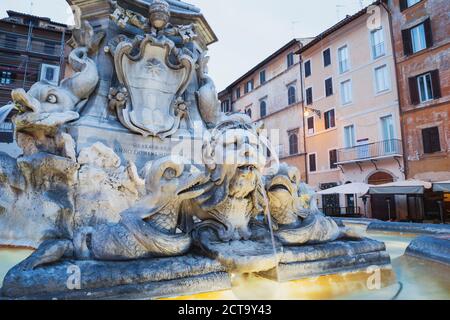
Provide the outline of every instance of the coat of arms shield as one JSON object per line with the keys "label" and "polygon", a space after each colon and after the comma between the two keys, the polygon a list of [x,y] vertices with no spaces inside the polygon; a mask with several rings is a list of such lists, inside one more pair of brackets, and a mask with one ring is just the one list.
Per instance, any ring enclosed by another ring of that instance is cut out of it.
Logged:
{"label": "coat of arms shield", "polygon": [[178,129],[182,115],[177,110],[177,106],[192,77],[194,66],[193,58],[184,50],[176,48],[171,40],[163,36],[158,38],[148,35],[133,45],[130,41],[123,41],[118,44],[114,56],[116,70],[119,82],[128,90],[129,100],[124,109],[118,111],[120,121],[129,129],[145,136],[155,136],[163,138],[172,134]]}

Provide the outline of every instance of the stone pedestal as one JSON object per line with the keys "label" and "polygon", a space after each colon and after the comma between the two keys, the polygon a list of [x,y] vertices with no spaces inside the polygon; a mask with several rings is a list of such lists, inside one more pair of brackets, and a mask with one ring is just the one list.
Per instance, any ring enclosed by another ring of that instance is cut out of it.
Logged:
{"label": "stone pedestal", "polygon": [[[78,300],[89,299],[151,299],[225,290],[231,287],[230,277],[220,263],[210,259],[193,255],[178,257],[122,262],[78,261],[63,261],[59,263],[38,268],[31,271],[20,271],[20,264],[9,271],[4,280],[2,291],[2,299],[42,299],[46,300],[57,299],[74,299]],[[78,279],[80,286],[76,289]]]}
{"label": "stone pedestal", "polygon": [[364,271],[371,266],[376,266],[382,268],[390,268],[390,258],[386,250],[384,243],[369,239],[354,241],[338,241],[325,244],[295,247],[284,247],[278,268],[274,268],[268,271],[259,273],[264,277],[282,282],[296,280],[311,277],[349,272]]}

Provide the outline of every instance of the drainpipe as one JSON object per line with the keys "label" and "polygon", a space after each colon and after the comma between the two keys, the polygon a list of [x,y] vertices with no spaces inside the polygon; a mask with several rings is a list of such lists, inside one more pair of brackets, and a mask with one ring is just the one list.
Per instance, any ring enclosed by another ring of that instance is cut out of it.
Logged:
{"label": "drainpipe", "polygon": [[[306,140],[305,119],[305,114],[304,93],[303,71],[302,67],[303,65],[303,57],[301,53],[299,52],[299,56],[300,64],[299,62],[300,70],[300,88],[301,92],[302,108],[302,122],[303,132],[304,152],[305,172],[306,184],[309,184],[309,178],[307,160],[307,153]],[[304,47],[303,46],[302,44],[299,40],[300,48]]]}
{"label": "drainpipe", "polygon": [[395,47],[394,34],[393,29],[392,16],[392,12],[389,8],[387,4],[380,0],[380,5],[385,9],[388,15],[390,33],[391,45],[394,59],[395,75],[396,85],[397,89],[398,103],[400,122],[400,128],[402,137],[401,138],[403,150],[403,158],[404,172],[405,180],[409,179],[408,178],[408,163],[406,157],[406,148],[405,135],[403,123],[403,118],[401,100],[399,84],[399,72]]}

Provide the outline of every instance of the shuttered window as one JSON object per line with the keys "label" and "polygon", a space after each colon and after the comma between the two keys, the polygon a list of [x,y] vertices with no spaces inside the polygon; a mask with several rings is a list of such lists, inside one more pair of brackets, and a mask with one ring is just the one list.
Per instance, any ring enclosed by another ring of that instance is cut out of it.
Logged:
{"label": "shuttered window", "polygon": [[333,109],[324,113],[325,125],[325,129],[335,128],[335,110]]}
{"label": "shuttered window", "polygon": [[310,154],[309,157],[309,171],[311,172],[315,172],[317,171],[316,158],[316,154]]}
{"label": "shuttered window", "polygon": [[331,65],[331,53],[330,49],[326,49],[328,50],[323,51],[323,57],[324,67],[326,67],[330,65]]}
{"label": "shuttered window", "polygon": [[326,95],[327,97],[333,95],[333,85],[332,78],[330,78],[325,80],[325,89]]}
{"label": "shuttered window", "polygon": [[422,132],[423,144],[424,152],[425,154],[429,154],[441,151],[439,134],[439,130],[438,127],[433,127],[431,128],[423,129]]}
{"label": "shuttered window", "polygon": [[409,85],[411,104],[415,105],[432,100],[441,98],[441,92],[440,83],[439,70],[434,70],[427,73],[419,75],[415,77],[409,78]]}
{"label": "shuttered window", "polygon": [[330,169],[336,169],[337,167],[337,150],[330,150],[329,153],[330,165]]}
{"label": "shuttered window", "polygon": [[308,88],[307,90],[306,88],[306,101],[307,105],[311,105],[313,102],[313,93],[312,88]]}
{"label": "shuttered window", "polygon": [[424,22],[409,29],[402,30],[402,34],[404,50],[404,54],[408,56],[409,55],[416,53],[433,46],[433,41],[431,21],[428,17]]}
{"label": "shuttered window", "polygon": [[311,67],[311,61],[309,60],[310,61],[306,61],[304,65],[305,73],[305,78],[311,76],[312,72]]}

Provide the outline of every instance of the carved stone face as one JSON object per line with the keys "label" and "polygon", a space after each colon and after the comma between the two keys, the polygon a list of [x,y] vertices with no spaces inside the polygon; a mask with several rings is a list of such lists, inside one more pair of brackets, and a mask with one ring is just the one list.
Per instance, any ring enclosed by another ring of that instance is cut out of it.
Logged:
{"label": "carved stone face", "polygon": [[255,190],[257,182],[256,168],[251,165],[246,165],[237,168],[236,173],[232,179],[230,183],[229,190],[229,196],[240,199],[247,197],[249,194]]}

